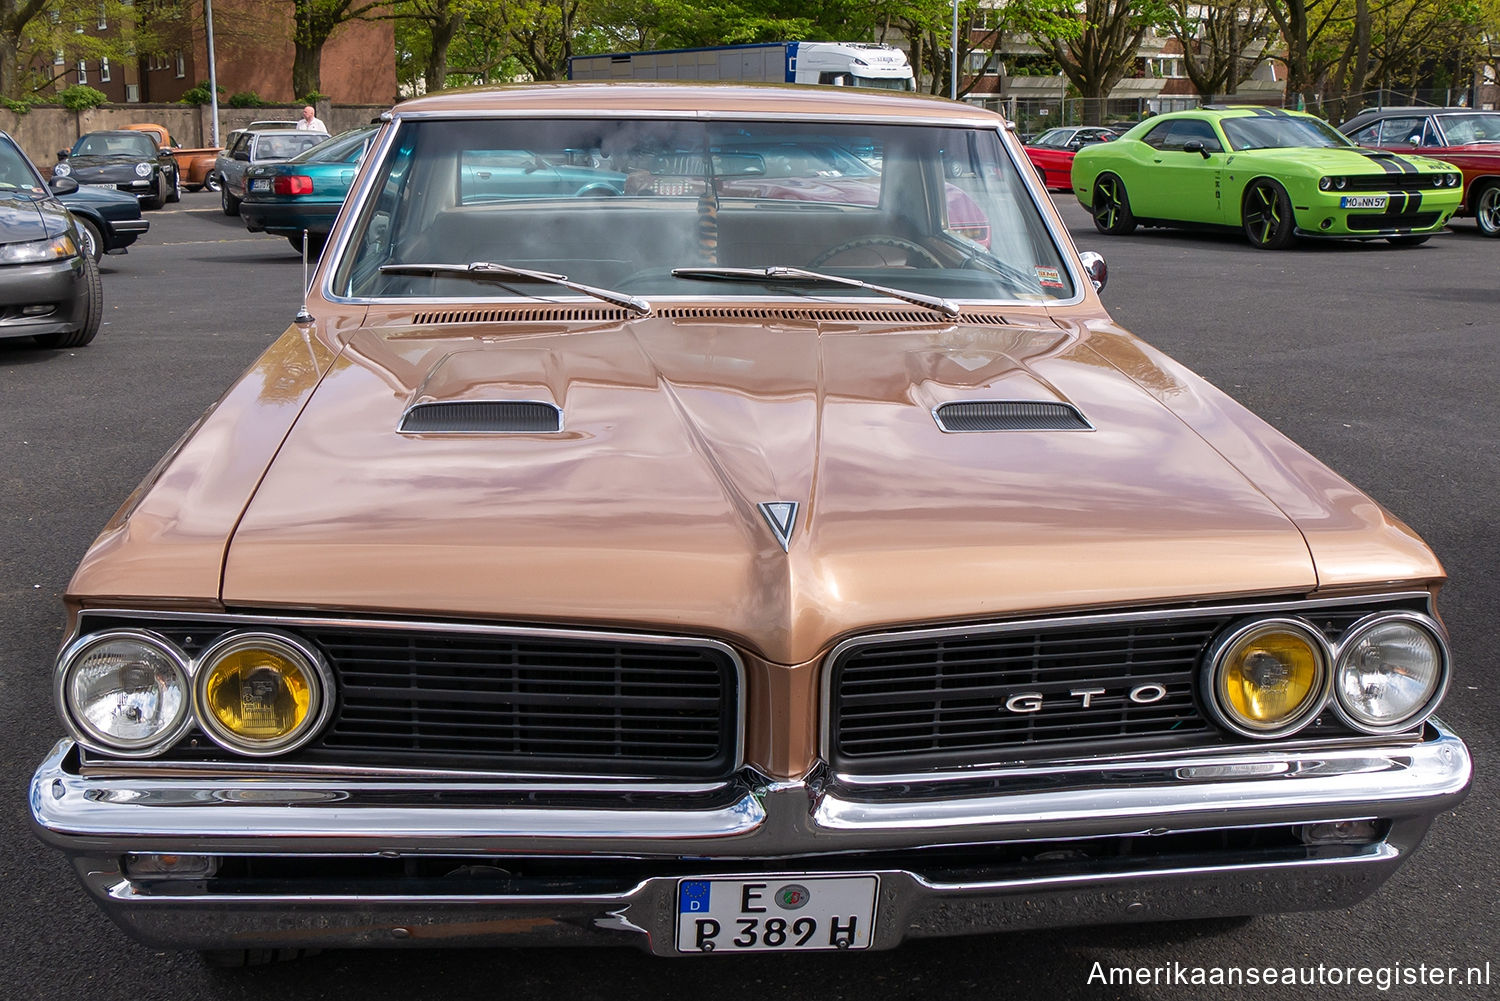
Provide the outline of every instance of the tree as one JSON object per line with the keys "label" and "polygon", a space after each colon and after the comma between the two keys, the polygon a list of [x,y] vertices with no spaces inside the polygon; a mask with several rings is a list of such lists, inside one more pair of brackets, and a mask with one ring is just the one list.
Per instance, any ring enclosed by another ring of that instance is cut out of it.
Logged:
{"label": "tree", "polygon": [[[1105,98],[1135,65],[1138,49],[1148,30],[1170,21],[1171,15],[1163,0],[1083,0],[1082,29],[1073,39],[1033,34],[1036,44],[1056,59],[1065,74],[1085,99],[1083,118],[1084,124],[1101,124],[1104,116]],[[1056,10],[1061,15],[1075,7],[1065,5]]]}
{"label": "tree", "polygon": [[[1214,0],[1204,3],[1187,0],[1168,0],[1169,18],[1165,26],[1182,47],[1184,54],[1184,70],[1203,100],[1219,94],[1233,94],[1238,84],[1249,78],[1257,66],[1270,57],[1266,36],[1270,13],[1265,4],[1254,0]],[[1256,52],[1247,58],[1243,53],[1254,44]]]}
{"label": "tree", "polygon": [[[47,88],[62,75],[32,69],[37,66],[54,67],[54,54],[63,53],[63,67],[70,69],[80,59],[95,61],[106,57],[120,65],[140,51],[151,51],[160,41],[161,29],[180,20],[181,8],[167,1],[156,5],[157,16],[151,24],[137,24],[134,8],[121,0],[0,0],[0,96],[12,99]],[[106,35],[78,28],[93,28],[102,16],[114,29]]]}
{"label": "tree", "polygon": [[348,21],[363,17],[386,6],[390,0],[293,0],[294,12],[294,25],[293,29],[294,55],[292,73],[293,93],[300,98],[321,91],[321,58],[323,47],[336,29]]}

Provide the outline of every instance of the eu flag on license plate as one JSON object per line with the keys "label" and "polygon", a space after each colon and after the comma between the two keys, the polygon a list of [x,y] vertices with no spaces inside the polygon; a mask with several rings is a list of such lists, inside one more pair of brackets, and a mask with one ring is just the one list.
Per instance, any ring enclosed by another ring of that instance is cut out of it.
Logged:
{"label": "eu flag on license plate", "polygon": [[685,881],[680,884],[679,895],[679,907],[680,913],[706,913],[709,908],[709,904],[711,884],[707,881]]}

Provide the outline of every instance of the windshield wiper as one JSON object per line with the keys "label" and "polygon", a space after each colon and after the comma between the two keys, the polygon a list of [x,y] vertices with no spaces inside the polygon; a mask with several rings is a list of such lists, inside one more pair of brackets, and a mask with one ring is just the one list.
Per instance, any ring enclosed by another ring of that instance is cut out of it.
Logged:
{"label": "windshield wiper", "polygon": [[384,274],[402,274],[465,277],[480,281],[504,283],[508,280],[521,279],[554,284],[584,293],[600,300],[634,311],[643,316],[651,314],[653,307],[647,300],[569,280],[568,276],[481,261],[465,265],[432,263],[398,264],[382,265],[379,270]]}
{"label": "windshield wiper", "polygon": [[777,280],[816,284],[826,284],[865,289],[938,311],[950,318],[960,317],[960,308],[950,300],[834,275],[787,266],[769,266],[762,268],[733,268],[729,267],[675,268],[670,273],[675,277],[714,280],[749,281]]}

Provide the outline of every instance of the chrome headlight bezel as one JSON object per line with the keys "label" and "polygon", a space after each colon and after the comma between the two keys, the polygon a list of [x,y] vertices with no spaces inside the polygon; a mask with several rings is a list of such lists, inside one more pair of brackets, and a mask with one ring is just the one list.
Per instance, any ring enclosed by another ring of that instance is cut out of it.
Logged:
{"label": "chrome headlight bezel", "polygon": [[[1324,710],[1329,700],[1333,674],[1334,650],[1320,631],[1301,618],[1271,616],[1240,623],[1215,639],[1206,653],[1200,675],[1200,688],[1203,702],[1214,722],[1236,734],[1260,740],[1278,739],[1294,734],[1314,721]],[[1279,725],[1264,727],[1237,718],[1222,687],[1225,655],[1239,644],[1255,635],[1278,629],[1302,634],[1317,658],[1318,678],[1301,708]]]}
{"label": "chrome headlight bezel", "polygon": [[134,170],[135,174],[141,178],[149,177],[152,173],[154,168],[153,164],[146,162],[140,162],[135,165]]}
{"label": "chrome headlight bezel", "polygon": [[[332,672],[320,651],[302,639],[279,631],[258,630],[233,632],[223,636],[201,652],[195,660],[192,690],[192,707],[200,728],[215,744],[232,753],[252,757],[270,757],[283,755],[302,747],[322,730],[332,714],[335,688]],[[283,737],[268,741],[252,741],[227,731],[218,721],[207,703],[206,689],[217,663],[231,654],[256,647],[273,649],[298,665],[308,681],[311,695],[307,715],[295,730]]]}
{"label": "chrome headlight bezel", "polygon": [[54,176],[69,176],[72,172],[71,166],[65,162],[60,162],[54,165],[53,170]]}
{"label": "chrome headlight bezel", "polygon": [[[1340,638],[1330,672],[1332,689],[1330,701],[1341,721],[1352,729],[1369,734],[1386,734],[1408,730],[1421,724],[1435,712],[1446,693],[1451,675],[1451,656],[1442,627],[1430,616],[1410,611],[1393,611],[1373,614],[1355,622]],[[1339,679],[1347,663],[1347,658],[1360,640],[1376,628],[1394,622],[1403,622],[1423,633],[1432,641],[1438,661],[1436,682],[1428,696],[1415,710],[1389,723],[1379,724],[1370,722],[1346,704]]]}
{"label": "chrome headlight bezel", "polygon": [[[194,724],[191,661],[177,646],[162,636],[144,629],[118,628],[104,630],[78,638],[67,647],[58,658],[54,688],[58,711],[79,744],[86,748],[119,757],[140,758],[156,756],[182,739]],[[179,708],[174,718],[158,733],[147,739],[124,741],[101,732],[89,724],[85,715],[75,703],[73,685],[76,670],[90,650],[113,641],[134,641],[149,647],[164,656],[175,672],[181,692]]]}

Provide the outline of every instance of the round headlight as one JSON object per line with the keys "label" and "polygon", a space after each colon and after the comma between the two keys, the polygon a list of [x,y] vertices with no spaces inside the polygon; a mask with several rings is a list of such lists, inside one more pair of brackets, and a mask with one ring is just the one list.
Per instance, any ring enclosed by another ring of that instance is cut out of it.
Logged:
{"label": "round headlight", "polygon": [[1443,695],[1448,675],[1448,652],[1436,626],[1424,617],[1408,613],[1378,616],[1356,625],[1341,644],[1333,678],[1336,703],[1346,721],[1357,729],[1375,733],[1412,726],[1432,712]]}
{"label": "round headlight", "polygon": [[1438,188],[1443,187],[1447,184],[1447,175],[1438,174],[1433,176],[1432,179],[1433,186]]}
{"label": "round headlight", "polygon": [[112,630],[82,638],[65,651],[59,665],[60,693],[66,718],[72,722],[85,745],[130,756],[155,754],[181,736],[189,721],[190,690],[185,656],[170,643],[152,633],[135,630]]}
{"label": "round headlight", "polygon": [[135,165],[135,173],[140,177],[144,178],[149,176],[153,170],[153,165],[147,162],[140,162]]}
{"label": "round headlight", "polygon": [[63,161],[55,165],[52,173],[56,176],[69,176],[71,173],[71,166]]}
{"label": "round headlight", "polygon": [[1207,702],[1222,724],[1241,735],[1264,738],[1284,736],[1302,727],[1316,716],[1326,703],[1330,658],[1323,637],[1306,624],[1289,618],[1257,621],[1230,632],[1214,644],[1206,664],[1205,689],[1213,695]]}
{"label": "round headlight", "polygon": [[1327,191],[1331,189],[1333,185],[1333,179],[1328,176],[1322,176],[1319,180],[1318,185],[1320,190]]}
{"label": "round headlight", "polygon": [[1450,174],[1448,177],[1448,185],[1451,187],[1455,187],[1459,185],[1461,180],[1461,175],[1457,174]]}
{"label": "round headlight", "polygon": [[202,653],[194,684],[194,700],[199,722],[210,738],[229,750],[253,756],[284,753],[302,745],[316,733],[331,712],[331,677],[320,653],[290,636],[272,633],[240,633],[227,636]]}
{"label": "round headlight", "polygon": [[1335,187],[1340,190],[1343,190],[1347,185],[1347,179],[1344,177],[1337,177],[1335,180]]}

